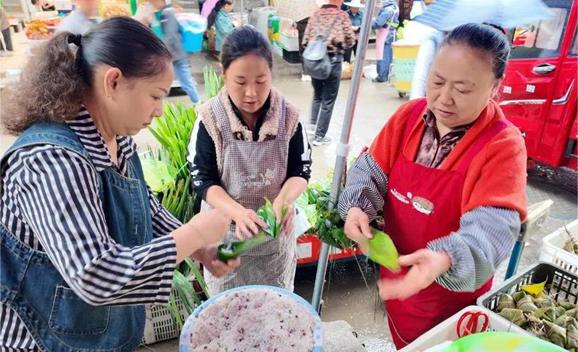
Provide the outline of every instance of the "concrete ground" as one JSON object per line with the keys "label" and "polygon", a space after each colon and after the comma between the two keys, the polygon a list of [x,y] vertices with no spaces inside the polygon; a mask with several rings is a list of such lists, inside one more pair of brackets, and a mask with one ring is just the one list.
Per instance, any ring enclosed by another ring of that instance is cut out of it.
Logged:
{"label": "concrete ground", "polygon": [[[345,320],[359,333],[360,339],[366,346],[367,351],[383,351],[394,350],[389,340],[385,314],[377,296],[376,283],[376,270],[363,259],[356,261],[330,263],[324,292],[322,317],[323,321]],[[387,84],[375,84],[364,78],[361,83],[353,127],[351,134],[351,156],[356,155],[362,147],[368,145],[394,111],[404,100],[399,99],[395,90]],[[577,198],[539,181],[530,181],[527,190],[530,205],[546,199],[552,199],[554,203],[549,216],[540,231],[529,237],[520,265],[520,271],[538,261],[542,238],[560,226],[577,218]],[[278,57],[275,63],[274,84],[286,97],[301,109],[303,121],[308,121],[312,93],[311,83],[300,81],[300,66],[284,64]],[[313,179],[323,179],[333,167],[336,153],[336,143],[326,146],[313,148]],[[348,93],[351,86],[351,81],[343,81],[336,104],[329,134],[335,140],[339,138]],[[311,299],[315,274],[315,267],[298,268],[295,291],[307,300]],[[200,54],[191,58],[193,73],[198,83],[202,81],[202,67],[207,64],[217,65]],[[174,340],[139,348],[139,352],[150,351],[165,352],[178,350],[178,340]],[[157,146],[149,131],[142,131],[135,139],[143,150],[148,146]],[[0,154],[13,142],[13,137],[0,134]],[[13,59],[7,60],[0,58],[0,69],[6,69],[10,65],[20,65],[21,61]],[[503,280],[506,262],[498,270],[495,281],[496,285]],[[188,101],[183,97],[170,97],[169,101]]]}

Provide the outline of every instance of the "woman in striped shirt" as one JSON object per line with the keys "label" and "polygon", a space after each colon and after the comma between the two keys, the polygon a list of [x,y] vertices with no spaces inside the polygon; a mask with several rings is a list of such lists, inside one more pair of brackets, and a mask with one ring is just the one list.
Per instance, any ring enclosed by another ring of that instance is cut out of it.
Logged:
{"label": "woman in striped shirt", "polygon": [[8,132],[21,136],[0,160],[0,349],[14,351],[133,351],[142,339],[145,319],[144,303],[167,303],[176,265],[189,255],[198,259],[215,275],[226,275],[239,264],[234,261],[224,264],[216,260],[214,244],[224,236],[230,220],[217,211],[198,215],[186,224],[181,224],[162,207],[145,184],[135,145],[131,137],[162,113],[162,101],[173,80],[170,54],[160,40],[146,27],[131,19],[118,17],[106,21],[84,36],[62,32],[48,42],[43,52],[30,62],[18,89],[2,113],[2,125]]}

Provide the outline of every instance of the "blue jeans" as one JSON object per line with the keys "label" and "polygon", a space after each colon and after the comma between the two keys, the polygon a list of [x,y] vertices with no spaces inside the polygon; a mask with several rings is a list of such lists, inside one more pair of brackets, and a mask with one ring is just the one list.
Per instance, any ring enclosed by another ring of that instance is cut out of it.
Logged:
{"label": "blue jeans", "polygon": [[188,96],[193,103],[199,103],[200,99],[196,86],[196,82],[194,80],[190,71],[189,66],[188,59],[184,58],[179,60],[173,61],[173,66],[175,75],[181,86]]}
{"label": "blue jeans", "polygon": [[388,80],[390,68],[392,61],[392,57],[393,55],[391,43],[384,43],[383,58],[382,60],[378,60],[377,65],[377,72],[378,74],[377,81],[384,82]]}

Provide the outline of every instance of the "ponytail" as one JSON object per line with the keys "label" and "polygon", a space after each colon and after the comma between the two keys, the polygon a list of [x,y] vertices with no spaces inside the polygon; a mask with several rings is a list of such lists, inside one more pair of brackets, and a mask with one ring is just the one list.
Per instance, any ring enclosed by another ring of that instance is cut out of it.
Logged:
{"label": "ponytail", "polygon": [[38,54],[32,57],[24,69],[22,77],[13,90],[8,93],[8,97],[3,100],[1,116],[2,125],[7,132],[15,135],[19,134],[32,124],[39,121],[51,121],[56,122],[63,121],[72,117],[78,113],[84,92],[86,87],[82,79],[79,71],[77,55],[80,50],[78,46],[68,44],[78,40],[76,36],[66,31],[58,34],[43,46]]}

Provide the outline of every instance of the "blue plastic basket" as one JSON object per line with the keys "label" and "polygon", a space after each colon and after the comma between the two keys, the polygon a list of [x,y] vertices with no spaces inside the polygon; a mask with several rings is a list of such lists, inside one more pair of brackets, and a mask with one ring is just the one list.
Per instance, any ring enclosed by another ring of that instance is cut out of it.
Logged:
{"label": "blue plastic basket", "polygon": [[249,285],[228,290],[213,296],[195,309],[184,325],[181,333],[179,347],[179,352],[192,352],[192,347],[190,344],[190,336],[197,316],[205,309],[216,301],[220,297],[244,290],[253,289],[265,289],[279,293],[301,304],[314,318],[316,322],[313,333],[313,347],[312,352],[322,352],[323,340],[322,335],[321,320],[318,314],[308,301],[288,290],[272,286],[260,285]]}

